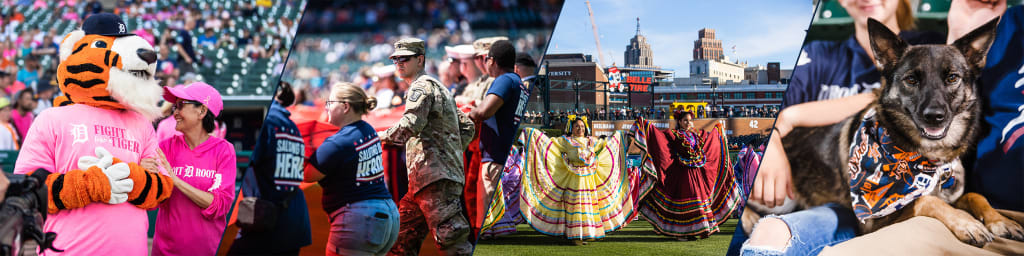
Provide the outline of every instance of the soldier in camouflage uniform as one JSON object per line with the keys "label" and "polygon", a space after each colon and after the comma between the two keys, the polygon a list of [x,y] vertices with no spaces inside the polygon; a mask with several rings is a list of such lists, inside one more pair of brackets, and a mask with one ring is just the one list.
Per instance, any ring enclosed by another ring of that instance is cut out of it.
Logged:
{"label": "soldier in camouflage uniform", "polygon": [[417,255],[424,237],[433,231],[438,248],[446,255],[471,255],[473,245],[468,241],[470,226],[463,212],[461,197],[464,184],[464,177],[462,153],[472,139],[475,129],[471,120],[458,109],[450,93],[438,80],[425,74],[423,69],[425,48],[422,39],[401,39],[395,43],[395,51],[391,56],[399,74],[404,81],[411,81],[406,97],[406,111],[397,124],[380,134],[382,143],[405,144],[409,183],[407,194],[399,201],[399,211],[401,218],[398,240],[388,255]]}

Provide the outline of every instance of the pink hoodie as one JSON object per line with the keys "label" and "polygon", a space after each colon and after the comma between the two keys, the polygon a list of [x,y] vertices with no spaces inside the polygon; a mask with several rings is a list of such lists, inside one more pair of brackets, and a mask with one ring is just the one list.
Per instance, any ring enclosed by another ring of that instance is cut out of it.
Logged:
{"label": "pink hoodie", "polygon": [[[41,112],[29,129],[16,163],[14,173],[23,174],[41,168],[57,173],[64,173],[77,168],[79,158],[85,156],[95,156],[95,148],[101,146],[123,161],[139,163],[142,158],[155,156],[158,144],[151,123],[138,113],[129,111],[103,109],[81,104],[50,108]],[[147,252],[148,217],[146,211],[128,203],[112,205],[101,202],[94,202],[82,208],[63,210],[49,216],[43,227],[44,231],[58,233],[54,246],[65,250],[64,255],[100,255],[145,256]],[[45,255],[61,255],[48,250]]]}
{"label": "pink hoodie", "polygon": [[215,255],[226,225],[225,216],[233,205],[235,195],[236,157],[233,145],[222,138],[211,137],[199,145],[194,150],[189,148],[182,135],[175,135],[158,144],[167,157],[175,174],[181,179],[196,188],[213,194],[213,201],[206,209],[201,208],[176,188],[169,199],[159,206],[159,211],[155,225],[152,255]]}

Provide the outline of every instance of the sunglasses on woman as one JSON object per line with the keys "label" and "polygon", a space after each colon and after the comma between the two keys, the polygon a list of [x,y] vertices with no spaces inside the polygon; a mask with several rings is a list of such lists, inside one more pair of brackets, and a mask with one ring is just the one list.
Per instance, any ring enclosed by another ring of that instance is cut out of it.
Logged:
{"label": "sunglasses on woman", "polygon": [[182,100],[175,102],[173,106],[172,112],[176,110],[182,109],[183,105],[186,104],[192,104],[195,106],[201,106],[202,104],[201,102],[189,100]]}

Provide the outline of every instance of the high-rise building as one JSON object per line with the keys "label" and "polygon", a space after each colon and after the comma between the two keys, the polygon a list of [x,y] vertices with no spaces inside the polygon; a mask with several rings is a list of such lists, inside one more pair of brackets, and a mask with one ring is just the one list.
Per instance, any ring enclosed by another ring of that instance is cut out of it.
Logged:
{"label": "high-rise building", "polygon": [[698,31],[698,39],[694,41],[693,60],[722,60],[724,55],[721,40],[715,39],[715,29],[705,28]]}
{"label": "high-rise building", "polygon": [[628,44],[624,54],[625,66],[628,67],[655,68],[653,61],[653,53],[650,46],[646,41],[646,37],[640,34],[639,18],[637,18],[637,26],[636,35],[631,39],[629,44]]}
{"label": "high-rise building", "polygon": [[778,62],[771,62],[767,63],[767,76],[770,84],[771,83],[777,83],[781,82],[781,76],[780,63]]}

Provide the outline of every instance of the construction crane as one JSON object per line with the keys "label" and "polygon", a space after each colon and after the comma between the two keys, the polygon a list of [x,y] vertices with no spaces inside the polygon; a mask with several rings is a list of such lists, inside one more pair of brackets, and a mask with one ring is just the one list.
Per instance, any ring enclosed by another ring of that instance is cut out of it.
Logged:
{"label": "construction crane", "polygon": [[585,1],[588,11],[595,41],[597,49],[598,55],[598,59],[601,67],[604,67],[605,65],[603,53],[600,43],[598,31],[595,21],[593,13],[589,0]]}

